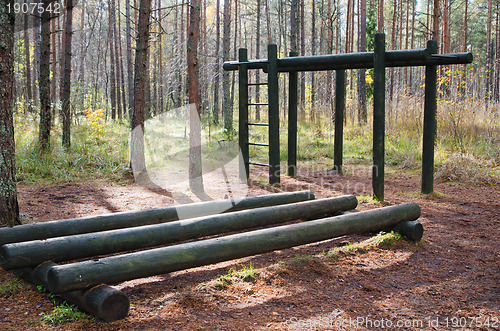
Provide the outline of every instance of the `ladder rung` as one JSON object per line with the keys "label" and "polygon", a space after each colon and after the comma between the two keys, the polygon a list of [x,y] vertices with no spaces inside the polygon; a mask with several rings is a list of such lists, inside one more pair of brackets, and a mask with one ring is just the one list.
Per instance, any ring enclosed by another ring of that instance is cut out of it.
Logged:
{"label": "ladder rung", "polygon": [[247,123],[248,126],[269,126],[269,124],[265,123]]}
{"label": "ladder rung", "polygon": [[247,143],[247,145],[256,146],[270,147],[269,146],[269,144],[255,143],[249,143],[251,142]]}
{"label": "ladder rung", "polygon": [[248,106],[266,106],[269,104],[267,103],[247,103]]}
{"label": "ladder rung", "polygon": [[259,166],[270,167],[270,165],[266,164],[252,162],[248,162],[249,165],[254,165]]}
{"label": "ladder rung", "polygon": [[264,82],[260,83],[249,83],[246,85],[251,86],[257,86],[268,85],[268,84],[267,82]]}

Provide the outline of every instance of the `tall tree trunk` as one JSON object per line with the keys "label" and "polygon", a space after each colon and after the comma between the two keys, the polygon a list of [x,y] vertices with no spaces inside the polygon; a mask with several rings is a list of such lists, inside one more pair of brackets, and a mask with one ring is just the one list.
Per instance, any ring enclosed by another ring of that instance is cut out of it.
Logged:
{"label": "tall tree trunk", "polygon": [[[332,0],[327,0],[327,21],[326,19],[327,27],[326,25],[327,32],[327,36],[325,44],[326,44],[326,54],[333,54],[333,28]],[[322,90],[324,94],[322,94],[327,96],[327,102],[331,102],[331,98],[332,93],[330,92],[332,84],[332,75],[327,71],[326,78],[326,84],[322,85],[325,87]]]}
{"label": "tall tree trunk", "polygon": [[[261,35],[261,0],[257,0],[256,21],[256,58],[259,59],[260,57]],[[260,86],[256,85],[255,90],[255,102],[260,104]],[[256,118],[256,122],[260,122],[260,106],[255,107],[256,115],[255,113]],[[260,70],[257,70],[255,74],[255,82],[258,84],[260,83]]]}
{"label": "tall tree trunk", "polygon": [[[231,104],[230,93],[230,85],[229,72],[225,71],[223,73],[223,92],[224,90],[223,99],[224,127],[227,133],[231,136],[233,128],[233,105]],[[230,44],[231,16],[231,0],[224,0],[223,25],[223,44],[222,48],[223,52],[223,62],[229,61]]]}
{"label": "tall tree trunk", "polygon": [[491,85],[491,73],[492,65],[491,67],[493,56],[493,46],[491,41],[492,11],[492,0],[488,0],[488,9],[487,30],[486,34],[487,39],[487,43],[486,48],[487,48],[486,59],[486,64],[485,87],[485,93],[486,109],[488,106],[488,101],[490,97],[489,93]]}
{"label": "tall tree trunk", "polygon": [[145,91],[147,79],[147,62],[149,61],[147,49],[149,48],[150,26],[151,0],[140,0],[137,43],[135,62],[134,89],[134,108],[132,117],[131,148],[130,154],[132,167],[136,181],[138,181],[146,175],[146,167],[144,149],[144,132],[145,110],[146,104]]}
{"label": "tall tree trunk", "polygon": [[[238,24],[239,24],[238,19],[239,2],[238,0],[234,0],[235,9],[234,20],[234,29],[233,50],[233,59],[237,59],[238,53],[238,31],[240,30]],[[231,89],[231,99],[230,104],[234,106],[235,88],[235,84],[236,72],[234,71],[232,72]]]}
{"label": "tall tree trunk", "polygon": [[[496,14],[496,42],[495,63],[495,67],[494,88],[495,86],[494,93],[494,99],[498,102],[500,98],[500,9],[500,4],[497,2],[496,7],[497,16]],[[467,22],[467,9],[466,11],[465,18],[465,22]],[[467,8],[467,0],[466,1],[466,10]],[[465,67],[462,71],[465,72]],[[466,45],[465,41],[463,45]],[[466,46],[463,47],[466,49]]]}
{"label": "tall tree trunk", "polygon": [[80,43],[81,41],[80,47],[81,47],[80,51],[82,59],[81,60],[80,68],[79,81],[79,85],[85,85],[85,54],[85,42],[86,38],[85,27],[85,1],[83,1],[82,4],[81,15],[80,20],[81,18],[80,24],[81,28],[80,37]]}
{"label": "tall tree trunk", "polygon": [[[27,110],[30,114],[33,110],[33,89],[31,73],[30,47],[29,28],[29,15],[27,12],[24,16],[24,44],[25,48],[24,49],[24,53],[26,61],[25,66],[26,93],[26,100]],[[27,0],[24,0],[24,3],[27,4]]]}
{"label": "tall tree trunk", "polygon": [[[122,108],[123,114],[125,117],[128,113],[127,96],[126,89],[127,91],[127,86],[125,82],[125,76],[123,60],[122,34],[121,21],[121,15],[119,10],[118,13],[118,35],[119,55],[120,63],[119,68],[121,81],[120,84],[121,85],[123,109]],[[121,0],[118,0],[118,9],[121,8]]]}
{"label": "tall tree trunk", "polygon": [[[397,0],[393,0],[393,18],[392,22],[391,39],[391,47],[394,51],[397,47],[396,46],[396,39],[397,7]],[[389,89],[389,97],[391,101],[393,99],[394,89],[394,68],[392,67],[390,68],[389,69],[390,76]]]}
{"label": "tall tree trunk", "polygon": [[111,43],[114,47],[115,60],[116,76],[116,90],[117,116],[120,121],[122,118],[122,105],[123,103],[121,99],[121,93],[122,87],[121,82],[122,78],[121,76],[119,52],[119,47],[118,43],[119,43],[117,26],[116,19],[116,5],[115,0],[111,0],[111,9],[113,34],[113,38]]}
{"label": "tall tree trunk", "polygon": [[[159,96],[159,106],[158,110],[160,114],[163,113],[164,109],[164,100],[163,77],[163,31],[161,30],[162,26],[161,27],[162,19],[161,0],[159,0],[157,4],[158,6],[158,24],[160,24],[159,45],[159,50],[158,54],[159,58],[159,92],[158,90]],[[121,42],[120,45],[121,47]]]}
{"label": "tall tree trunk", "polygon": [[87,90],[87,86],[85,82],[85,62],[86,50],[87,50],[85,46],[86,42],[85,19],[86,12],[85,7],[85,2],[83,1],[82,3],[80,27],[81,27],[80,38],[80,52],[81,56],[80,69],[78,80],[78,91],[80,100],[78,101],[82,110],[85,108],[85,97]]}
{"label": "tall tree trunk", "polygon": [[[311,18],[311,55],[316,55],[316,14],[315,1],[312,1]],[[312,121],[314,121],[316,112],[315,105],[316,100],[315,99],[316,94],[315,77],[315,73],[311,71],[311,94],[310,113],[310,117]]]}
{"label": "tall tree trunk", "polygon": [[353,9],[351,5],[352,1],[350,0],[346,0],[348,1],[347,8],[346,28],[346,39],[345,52],[348,53],[350,52],[350,46],[351,26],[350,21],[351,23],[351,17]]}
{"label": "tall tree trunk", "polygon": [[109,17],[108,38],[108,42],[110,54],[110,74],[109,78],[110,84],[111,113],[111,117],[114,121],[116,119],[117,111],[117,99],[116,88],[117,84],[116,79],[116,73],[115,50],[113,40],[114,40],[113,36],[114,14],[113,7],[114,0],[110,0],[109,3],[108,13]]}
{"label": "tall tree trunk", "polygon": [[113,32],[112,33],[112,38],[110,42],[111,47],[113,47],[114,58],[115,62],[115,71],[116,77],[115,75],[116,91],[116,114],[118,119],[121,120],[122,118],[122,109],[123,103],[121,97],[121,92],[122,88],[121,83],[121,77],[119,53],[118,36],[117,24],[116,15],[116,4],[115,0],[111,0],[110,5],[112,25]]}
{"label": "tall tree trunk", "polygon": [[[443,12],[442,27],[443,25],[442,34],[442,53],[451,53],[450,31],[449,26],[450,28],[450,15],[449,10],[450,2],[447,0],[443,0]],[[440,74],[444,77],[448,71],[450,67],[449,65],[444,65],[440,67]],[[449,88],[451,84],[445,84],[442,90],[444,95],[449,95],[450,92]],[[449,78],[452,79],[451,75]]]}
{"label": "tall tree trunk", "polygon": [[189,177],[190,188],[194,192],[203,192],[202,162],[201,155],[201,118],[199,81],[198,48],[200,33],[199,29],[200,19],[200,7],[199,0],[191,0],[190,20],[189,29],[189,35],[187,41],[187,57],[188,71],[187,75],[189,90],[190,127]]}
{"label": "tall tree trunk", "polygon": [[[34,50],[34,70],[35,76],[34,80],[38,80],[40,75],[41,42],[41,15],[33,15],[33,26]],[[36,84],[34,84],[33,94],[34,96],[40,93]],[[40,3],[43,5],[43,0],[36,0],[33,2],[37,4]],[[39,98],[34,98],[37,100],[36,104],[39,104]],[[38,83],[39,86],[39,80]]]}
{"label": "tall tree trunk", "polygon": [[[59,80],[60,78],[61,80],[64,75],[65,66],[64,62],[65,60],[64,51],[64,47],[65,43],[66,33],[63,32],[59,34],[61,35],[61,36],[59,44],[59,52],[60,56],[59,69]],[[66,21],[66,15],[67,15],[66,11],[66,7],[64,7],[63,11],[62,20],[62,24],[61,22],[62,27],[61,31],[66,31],[66,25],[65,27]],[[54,72],[54,77],[53,75],[54,80],[56,79],[56,75]],[[54,117],[55,115],[55,110],[54,112]]]}
{"label": "tall tree trunk", "polygon": [[[427,41],[428,39],[432,39],[432,32],[433,30],[430,24],[431,24],[431,16],[432,18],[431,9],[431,1],[434,1],[432,0],[427,0],[426,20],[427,38],[426,36]],[[425,45],[425,41],[424,39],[424,43]]]}
{"label": "tall tree trunk", "polygon": [[271,11],[270,6],[269,4],[270,0],[265,0],[266,2],[266,28],[267,32],[268,44],[272,44],[273,42],[272,34],[271,29],[271,22],[270,13]]}
{"label": "tall tree trunk", "polygon": [[[410,48],[414,50],[415,40],[415,25],[417,2],[418,1],[414,0],[412,2],[412,19],[411,38],[411,44]],[[409,84],[412,95],[414,91],[413,86],[414,86],[412,77],[413,75],[413,67],[409,67]]]}
{"label": "tall tree trunk", "polygon": [[[56,90],[57,86],[57,81],[56,77],[57,71],[57,59],[56,36],[56,32],[55,19],[51,19],[51,46],[52,50],[51,53],[52,57],[51,62],[52,73],[51,88],[51,102],[54,104],[57,102],[57,94]],[[55,116],[56,107],[54,106],[53,109],[53,116]]]}
{"label": "tall tree trunk", "polygon": [[70,101],[71,85],[71,66],[72,54],[73,14],[73,0],[66,0],[66,17],[65,30],[64,61],[64,70],[63,75],[61,78],[61,87],[62,113],[63,130],[62,137],[62,144],[65,148],[69,148],[71,143],[70,133],[71,121],[71,105]]}
{"label": "tall tree trunk", "polygon": [[[468,0],[465,0],[464,16],[463,31],[463,35],[462,52],[467,52],[468,32]],[[465,69],[465,64],[464,67]]]}
{"label": "tall tree trunk", "polygon": [[[359,69],[358,72],[358,123],[367,123],[367,118],[366,95],[366,86],[365,69]],[[359,52],[366,52],[366,0],[361,0],[360,3],[360,25],[359,23],[360,29],[358,49]]]}
{"label": "tall tree trunk", "polygon": [[433,4],[433,14],[432,16],[433,20],[432,39],[438,41],[439,44],[439,0],[434,0]]}
{"label": "tall tree trunk", "polygon": [[0,46],[0,83],[0,177],[2,180],[2,185],[0,185],[0,226],[12,226],[20,224],[16,184],[15,157],[14,129],[13,124],[13,88],[15,80],[14,73],[14,30],[15,20],[13,11],[9,13],[7,10],[7,4],[13,5],[13,0],[0,0]]}
{"label": "tall tree trunk", "polygon": [[[40,152],[43,153],[47,152],[49,148],[49,143],[52,120],[50,91],[51,87],[50,80],[50,54],[51,50],[50,45],[50,19],[51,13],[45,9],[41,16],[41,43],[40,48],[41,56],[40,54],[39,83],[40,105],[39,137],[38,147]],[[44,9],[50,1],[50,0],[44,0],[42,3]]]}
{"label": "tall tree trunk", "polygon": [[[409,1],[406,5],[406,21],[405,40],[405,49],[408,49],[409,45],[409,34],[410,36],[409,29],[409,21],[410,23],[409,16],[410,7],[410,3]],[[408,67],[405,67],[404,72],[404,89],[405,93],[408,93]]]}
{"label": "tall tree trunk", "polygon": [[179,60],[178,73],[177,94],[177,98],[176,107],[181,107],[183,102],[183,98],[184,82],[183,77],[184,57],[184,5],[181,0],[180,24],[180,29],[179,33],[180,37],[180,42],[178,45],[178,50],[179,54],[178,55]]}
{"label": "tall tree trunk", "polygon": [[291,2],[290,17],[290,50],[293,52],[297,52],[297,14],[298,0],[292,0]]}
{"label": "tall tree trunk", "polygon": [[[305,56],[305,26],[305,0],[301,0],[300,3],[300,55]],[[303,118],[305,111],[306,88],[305,73],[301,71],[300,76],[300,89],[299,108]]]}
{"label": "tall tree trunk", "polygon": [[213,107],[212,111],[214,123],[219,123],[219,107],[220,103],[219,101],[220,79],[221,72],[220,49],[220,0],[217,0],[216,21],[216,51],[215,56],[216,60],[215,66],[216,64],[215,71],[215,78],[213,86]]}
{"label": "tall tree trunk", "polygon": [[134,103],[134,93],[133,68],[132,45],[132,36],[130,6],[130,0],[126,0],[125,6],[126,8],[126,46],[127,50],[126,52],[127,60],[128,92],[129,115],[131,118],[133,113],[132,111]]}
{"label": "tall tree trunk", "polygon": [[377,32],[380,33],[384,33],[384,0],[378,0],[378,13],[377,18],[378,16],[377,27]]}

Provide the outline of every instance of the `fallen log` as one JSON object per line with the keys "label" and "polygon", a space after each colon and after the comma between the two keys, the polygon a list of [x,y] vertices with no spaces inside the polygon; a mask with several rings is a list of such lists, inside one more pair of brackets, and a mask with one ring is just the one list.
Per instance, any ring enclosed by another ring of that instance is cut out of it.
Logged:
{"label": "fallen log", "polygon": [[0,246],[4,244],[43,239],[123,228],[147,225],[179,220],[179,213],[183,218],[188,218],[260,207],[285,204],[314,199],[314,194],[310,191],[298,191],[251,197],[219,200],[152,209],[128,212],[121,212],[103,215],[22,225],[9,228],[0,228]]}
{"label": "fallen log", "polygon": [[264,253],[329,239],[355,233],[386,229],[404,221],[411,221],[417,219],[420,215],[420,208],[415,202],[399,205],[300,223],[259,230],[149,250],[103,258],[94,260],[55,266],[50,269],[48,275],[49,289],[54,293],[60,293],[72,290],[87,288],[104,282],[109,284],[181,270]]}
{"label": "fallen log", "polygon": [[[86,290],[77,290],[59,294],[60,298],[71,304],[75,304],[81,310],[98,317],[108,322],[119,320],[125,318],[129,312],[130,304],[128,297],[122,292],[108,285],[100,284]],[[47,273],[51,268],[58,265],[52,262],[46,262],[32,269],[26,268],[17,272],[19,276],[36,285],[41,285],[48,289]]]}
{"label": "fallen log", "polygon": [[159,224],[61,237],[17,243],[7,244],[0,247],[0,265],[7,270],[37,265],[46,261],[51,260],[56,262],[138,249],[161,245],[218,234],[287,222],[293,220],[315,218],[330,216],[336,213],[357,208],[357,198],[351,195],[334,198],[306,201],[290,204],[252,209],[217,215],[213,215]]}

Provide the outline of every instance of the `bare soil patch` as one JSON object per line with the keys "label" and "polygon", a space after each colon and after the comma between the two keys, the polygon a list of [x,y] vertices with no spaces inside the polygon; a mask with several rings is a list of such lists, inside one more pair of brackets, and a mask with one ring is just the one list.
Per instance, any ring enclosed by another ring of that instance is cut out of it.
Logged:
{"label": "bare soil patch", "polygon": [[[131,299],[131,311],[126,319],[110,323],[88,318],[54,327],[40,323],[40,315],[51,313],[54,303],[48,295],[37,291],[36,287],[21,281],[21,287],[5,293],[0,297],[0,330],[43,330],[47,329],[76,330],[268,330],[330,330],[379,329],[382,321],[395,323],[390,329],[396,329],[396,323],[405,323],[406,329],[452,329],[456,326],[466,326],[460,329],[483,330],[500,329],[500,244],[500,189],[496,186],[475,186],[456,183],[438,183],[435,188],[438,194],[431,196],[419,195],[420,176],[398,172],[386,176],[386,201],[391,204],[414,201],[421,205],[424,240],[418,244],[401,241],[394,245],[328,258],[324,253],[347,243],[363,242],[374,234],[354,235],[233,261],[117,284]],[[20,187],[20,206],[25,222],[36,222],[171,205],[175,202],[171,197],[128,183],[95,182]],[[318,198],[354,193],[361,196],[358,210],[379,207],[368,199],[371,182],[370,176],[340,175],[322,172],[295,179],[284,177],[280,188],[271,188],[261,180],[253,180],[248,194],[256,195],[287,190],[311,189]],[[253,281],[238,280],[216,287],[217,279],[232,268],[239,269],[241,264],[254,266],[257,275]],[[0,270],[1,283],[15,277],[10,273]],[[252,178],[267,178],[264,172],[253,171]]]}

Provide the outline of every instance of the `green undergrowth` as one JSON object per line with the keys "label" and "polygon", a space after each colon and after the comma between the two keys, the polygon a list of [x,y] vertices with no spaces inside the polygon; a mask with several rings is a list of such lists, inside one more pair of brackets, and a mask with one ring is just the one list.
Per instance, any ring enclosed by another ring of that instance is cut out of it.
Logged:
{"label": "green undergrowth", "polygon": [[384,233],[382,232],[371,238],[362,242],[356,243],[352,243],[348,242],[343,246],[337,247],[329,251],[323,251],[323,255],[330,258],[336,259],[342,256],[351,255],[362,253],[377,248],[382,249],[392,247],[398,245],[402,242],[402,237],[399,233],[391,231],[390,233]]}
{"label": "green undergrowth", "polygon": [[64,324],[78,321],[82,319],[87,318],[87,315],[79,310],[75,305],[69,305],[65,300],[64,302],[54,307],[51,313],[43,313],[40,318],[40,321],[44,324],[48,324],[54,326],[59,326]]}
{"label": "green undergrowth", "polygon": [[[436,139],[435,158],[436,181],[452,181],[491,185],[500,184],[500,124],[476,116],[457,124],[449,121],[441,115]],[[386,124],[385,151],[386,172],[392,169],[397,172],[403,170],[418,174],[421,170],[422,154],[422,128],[421,109],[403,116],[405,104],[400,104],[400,113],[398,117],[389,117]],[[313,171],[322,171],[333,168],[334,144],[334,133],[333,124],[329,116],[323,116],[314,123],[305,121],[298,123],[298,139],[297,154],[298,166]],[[355,166],[360,166],[369,170],[372,163],[372,125],[370,115],[368,123],[361,125],[348,121],[343,130],[343,161],[347,172],[360,172]],[[280,129],[280,156],[282,164],[287,161],[287,124],[284,120]],[[268,160],[268,148],[250,146],[250,159],[265,164]],[[263,128],[250,131],[250,141],[267,143],[267,132]],[[486,113],[485,118],[489,116],[493,118],[498,115]],[[363,169],[363,174],[369,173]]]}
{"label": "green undergrowth", "polygon": [[65,300],[58,302],[61,298],[57,295],[55,295],[47,290],[44,286],[38,284],[37,289],[39,293],[45,293],[53,302],[54,306],[51,312],[47,313],[43,312],[40,318],[40,322],[43,324],[46,324],[54,326],[58,326],[74,322],[84,319],[92,320],[95,318],[82,312],[76,305],[70,304]]}
{"label": "green undergrowth", "polygon": [[16,294],[16,293],[20,292],[23,288],[21,282],[18,278],[14,277],[15,278],[9,278],[1,282],[0,283],[0,298],[6,298]]}
{"label": "green undergrowth", "polygon": [[[75,117],[72,127],[72,147],[66,151],[61,146],[61,125],[57,116],[52,129],[50,152],[41,156],[37,153],[38,127],[38,115],[16,113],[15,118],[16,160],[18,180],[25,183],[83,181],[91,179],[106,179],[117,181],[130,177],[129,150],[128,142],[130,130],[128,122],[104,121],[105,113],[101,108],[93,111],[87,109]],[[452,105],[440,103],[438,109],[438,127],[435,150],[436,181],[467,182],[488,185],[500,184],[500,124],[498,108],[490,107],[488,111],[478,111],[483,107],[463,105],[459,114]],[[385,143],[386,150],[385,159],[387,173],[405,170],[417,174],[421,172],[422,152],[422,104],[420,98],[415,97],[399,98],[395,105],[387,104],[387,113]],[[298,125],[297,159],[299,168],[314,172],[324,171],[333,167],[334,145],[334,124],[329,113],[323,110],[317,114],[316,120],[299,120]],[[368,123],[361,125],[353,120],[355,110],[351,104],[347,110],[347,121],[343,130],[343,159],[346,174],[371,176],[372,153],[372,124],[371,105],[368,109]],[[184,161],[188,156],[188,121],[174,116],[175,121],[168,117],[149,122],[145,140],[150,134],[155,143],[151,145],[160,157],[171,152]],[[220,163],[238,154],[227,146],[236,146],[237,134],[229,134],[219,125],[214,125],[208,116],[202,120],[204,168],[217,167]],[[288,156],[287,121],[282,118],[280,128],[280,158],[284,166]],[[251,127],[249,142],[268,144],[268,127]],[[260,146],[250,146],[250,158],[252,162],[268,163],[268,148]],[[236,109],[234,127],[238,127]],[[259,122],[266,122],[265,118]]]}
{"label": "green undergrowth", "polygon": [[35,118],[29,115],[16,115],[15,128],[17,178],[19,182],[32,183],[83,181],[90,179],[108,179],[118,181],[126,176],[129,171],[128,142],[128,130],[126,125],[117,123],[106,124],[104,132],[100,126],[98,131],[93,123],[82,120],[72,126],[71,148],[66,151],[61,145],[61,127],[59,123],[54,124],[51,135],[50,149],[46,154],[41,154],[37,151],[38,131]]}
{"label": "green undergrowth", "polygon": [[252,266],[251,262],[249,266],[245,266],[244,264],[240,264],[240,269],[231,268],[228,273],[217,278],[215,284],[215,288],[219,289],[223,289],[229,285],[235,282],[241,281],[248,282],[254,282],[257,276],[257,272],[253,265]]}

